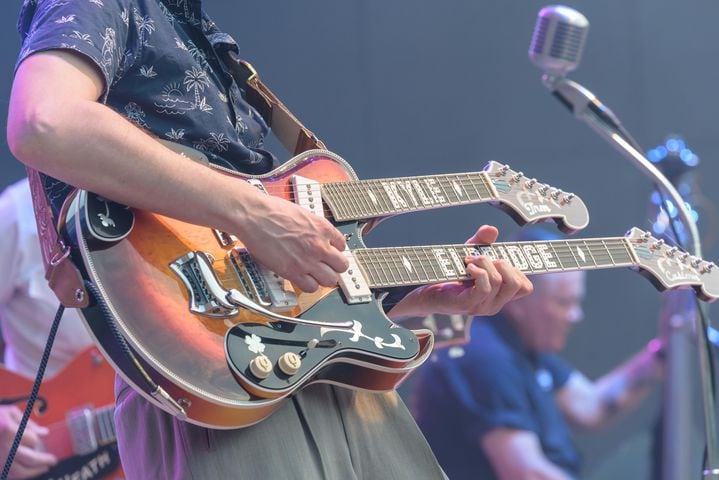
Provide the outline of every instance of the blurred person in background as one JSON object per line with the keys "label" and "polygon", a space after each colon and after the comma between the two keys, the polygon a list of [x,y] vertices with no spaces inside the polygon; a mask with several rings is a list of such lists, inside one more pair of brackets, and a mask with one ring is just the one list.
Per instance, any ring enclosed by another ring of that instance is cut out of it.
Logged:
{"label": "blurred person in background", "polygon": [[[585,273],[577,271],[533,276],[534,294],[508,303],[497,316],[466,319],[470,340],[466,345],[438,351],[419,371],[412,384],[409,405],[444,470],[451,479],[514,480],[532,479],[565,480],[579,478],[580,457],[571,439],[569,424],[589,429],[601,426],[628,410],[647,394],[653,381],[661,375],[661,342],[655,339],[635,355],[612,371],[593,382],[556,355],[565,346],[569,332],[585,316],[581,305],[585,295]],[[545,241],[558,238],[546,230],[531,228],[522,231],[514,241]]]}

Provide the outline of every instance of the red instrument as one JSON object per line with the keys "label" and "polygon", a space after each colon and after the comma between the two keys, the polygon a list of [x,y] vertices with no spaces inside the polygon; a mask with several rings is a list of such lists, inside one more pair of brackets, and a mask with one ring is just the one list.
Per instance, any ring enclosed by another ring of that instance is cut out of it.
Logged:
{"label": "red instrument", "polygon": [[[39,479],[77,478],[114,480],[125,478],[120,465],[113,420],[114,404],[113,384],[114,380],[114,370],[95,347],[90,347],[77,356],[60,372],[42,383],[31,417],[33,421],[48,428],[50,433],[44,438],[44,449],[58,457],[59,463]],[[13,404],[24,410],[34,381],[0,367],[0,404]]]}

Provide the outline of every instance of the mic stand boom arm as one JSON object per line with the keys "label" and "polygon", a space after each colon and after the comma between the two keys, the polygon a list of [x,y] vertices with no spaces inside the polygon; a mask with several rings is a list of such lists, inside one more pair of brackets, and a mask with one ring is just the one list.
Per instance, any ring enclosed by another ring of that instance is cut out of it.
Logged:
{"label": "mic stand boom arm", "polygon": [[[648,177],[673,201],[686,228],[691,246],[686,247],[695,255],[701,258],[701,246],[697,227],[683,199],[671,183],[644,155],[638,145],[624,129],[614,114],[597,99],[595,95],[579,84],[564,77],[558,77],[544,74],[542,81],[545,86],[579,119],[588,125]],[[671,328],[667,346],[665,403],[662,469],[664,480],[685,480],[690,469],[690,408],[688,395],[690,391],[689,376],[682,371],[687,362],[681,358],[682,350],[686,351],[687,342],[680,337],[678,328]],[[707,450],[706,463],[703,478],[714,480],[719,480],[719,468],[717,452],[717,438],[709,352],[707,348],[707,325],[701,325],[706,315],[695,317],[702,389]],[[698,308],[705,312],[704,305],[700,304]],[[680,380],[684,385],[680,387]]]}

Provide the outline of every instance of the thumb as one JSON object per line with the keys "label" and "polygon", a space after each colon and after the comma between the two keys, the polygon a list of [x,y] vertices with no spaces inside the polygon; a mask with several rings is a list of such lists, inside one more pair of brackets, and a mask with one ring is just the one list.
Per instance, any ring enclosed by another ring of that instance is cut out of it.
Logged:
{"label": "thumb", "polygon": [[490,244],[495,242],[498,236],[498,230],[496,227],[488,225],[481,225],[472,237],[471,237],[464,243],[471,244]]}

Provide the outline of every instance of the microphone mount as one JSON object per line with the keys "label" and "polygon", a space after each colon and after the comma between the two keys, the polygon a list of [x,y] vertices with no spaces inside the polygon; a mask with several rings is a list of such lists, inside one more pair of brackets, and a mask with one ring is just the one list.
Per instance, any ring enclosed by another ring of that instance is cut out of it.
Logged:
{"label": "microphone mount", "polygon": [[[593,93],[578,83],[563,76],[544,74],[541,82],[577,118],[584,122],[655,183],[656,187],[672,200],[678,211],[678,216],[686,227],[689,245],[684,248],[701,258],[701,243],[695,221],[680,194],[672,184],[647,158],[638,144],[624,128],[612,111],[601,103]],[[702,324],[707,317],[705,306],[700,304],[701,315],[695,319],[698,324],[696,330],[698,344],[700,373],[702,386],[706,443],[706,461],[703,478],[713,480],[719,480],[719,454],[717,450],[717,434],[714,393],[711,387],[712,383],[709,351],[708,350],[707,325]],[[664,479],[675,478],[686,478],[686,471],[670,464],[668,470],[679,470]],[[674,369],[669,364],[665,370],[669,373]],[[670,375],[670,388],[674,386]],[[672,429],[666,428],[667,433]]]}

